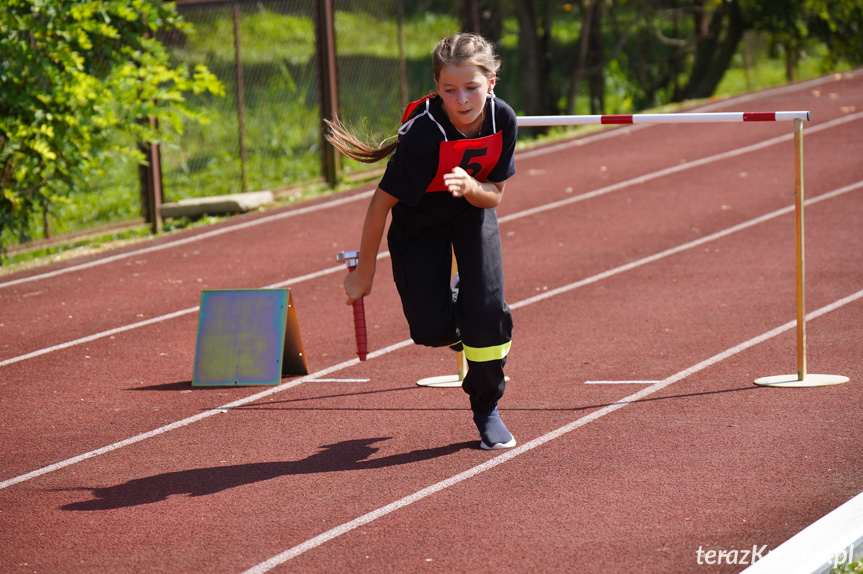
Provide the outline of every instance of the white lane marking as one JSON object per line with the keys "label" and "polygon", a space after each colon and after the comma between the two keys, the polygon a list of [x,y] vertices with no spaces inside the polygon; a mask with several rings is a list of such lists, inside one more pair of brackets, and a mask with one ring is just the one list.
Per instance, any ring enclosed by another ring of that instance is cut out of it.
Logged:
{"label": "white lane marking", "polygon": [[727,107],[731,104],[735,105],[743,102],[795,92],[808,90],[813,87],[827,83],[835,82],[855,78],[863,74],[863,70],[858,69],[838,74],[833,74],[816,78],[799,83],[786,85],[773,88],[758,92],[754,92],[722,100],[693,109],[693,111],[707,112],[708,111]]}
{"label": "white lane marking", "polygon": [[[590,277],[510,305],[513,310],[533,304],[552,297],[601,280],[719,238],[793,211],[792,205],[700,239]],[[323,370],[303,378],[280,385],[229,404],[137,436],[115,444],[123,446],[184,426],[202,418],[216,414],[237,405],[244,404],[298,385],[312,378],[318,378],[336,371],[360,363],[357,358]],[[75,457],[0,483],[0,489],[92,457],[118,448],[120,446],[111,445]],[[807,204],[820,202],[863,187],[863,180],[808,200]],[[408,339],[368,354],[367,358],[372,359],[412,344],[412,340]],[[816,311],[806,317],[816,317],[821,315]],[[18,361],[12,359],[0,364],[0,366]],[[829,306],[824,308],[827,312],[833,309]],[[848,304],[844,300],[840,300],[841,305]],[[97,336],[92,336],[86,340],[93,340]],[[69,346],[79,343],[73,342],[65,345]]]}
{"label": "white lane marking", "polygon": [[[704,237],[655,254],[561,287],[549,290],[535,296],[510,305],[511,309],[516,309],[581,287],[656,261],[715,240],[786,214],[794,212],[794,206],[788,206]],[[806,206],[835,197],[848,192],[863,188],[863,180],[821,195],[804,202]]]}
{"label": "white lane marking", "polygon": [[[356,358],[326,368],[296,380],[290,381],[238,400],[203,412],[181,420],[112,444],[56,463],[16,477],[0,482],[0,489],[58,470],[71,465],[168,432],[188,425],[214,415],[223,413],[238,406],[242,406],[299,385],[312,379],[320,378],[358,364],[360,359]],[[367,356],[371,358],[389,353],[412,344],[412,340],[407,340],[373,352]]]}
{"label": "white lane marking", "polygon": [[163,243],[124,253],[117,254],[85,263],[35,275],[0,283],[1,288],[53,277],[76,271],[82,270],[129,258],[188,244],[282,219],[293,217],[339,206],[371,197],[373,189],[347,197],[337,199],[323,203],[266,216],[257,219],[223,227],[192,236]]}
{"label": "white lane marking", "polygon": [[371,380],[368,378],[325,378],[321,379],[307,379],[306,382],[316,382],[320,383],[329,382],[339,382],[337,383],[346,382],[368,382]]}
{"label": "white lane marking", "polygon": [[613,385],[626,384],[635,384],[650,385],[659,382],[654,380],[594,380],[589,380],[584,382],[584,384],[601,384],[605,385],[609,384]]}
{"label": "white lane marking", "polygon": [[[261,574],[329,541],[397,510],[403,508],[502,464],[524,453],[551,441],[628,405],[633,404],[681,380],[794,328],[797,321],[791,321],[781,326],[741,343],[603,408],[596,410],[557,429],[503,453],[488,461],[351,520],[291,548],[247,570],[242,574]],[[863,289],[854,294],[835,302],[812,313],[807,319],[817,317],[855,301],[863,297]]]}
{"label": "white lane marking", "polygon": [[52,346],[43,348],[35,351],[0,361],[0,367],[2,367],[57,351],[118,334],[127,331],[173,319],[198,311],[200,307],[193,307],[119,327],[98,333]]}
{"label": "white lane marking", "polygon": [[[28,359],[37,357],[52,352],[64,349],[139,328],[198,312],[201,306],[196,306],[112,329],[35,351],[0,361],[0,367],[16,363]],[[290,279],[263,287],[263,289],[275,289],[297,284],[303,282],[338,272],[345,272],[345,266],[337,266]],[[378,254],[378,259],[388,256],[389,251]]]}

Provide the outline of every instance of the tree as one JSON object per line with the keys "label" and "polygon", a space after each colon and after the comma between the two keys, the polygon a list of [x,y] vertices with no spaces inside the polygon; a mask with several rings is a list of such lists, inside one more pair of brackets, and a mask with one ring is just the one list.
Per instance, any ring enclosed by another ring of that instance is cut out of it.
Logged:
{"label": "tree", "polygon": [[567,96],[567,101],[565,111],[566,114],[573,114],[575,110],[575,103],[578,93],[580,82],[584,71],[591,34],[592,23],[594,19],[594,14],[597,9],[598,0],[586,0],[582,3],[583,9],[583,21],[577,43],[577,56],[573,59],[574,63],[570,78],[570,84]]}
{"label": "tree", "polygon": [[585,18],[585,31],[588,38],[587,42],[588,50],[586,57],[586,65],[590,71],[589,76],[590,110],[592,114],[603,114],[605,110],[605,102],[604,51],[602,31],[602,2],[594,0],[592,8]]}
{"label": "tree", "polygon": [[682,99],[709,97],[714,93],[737,51],[739,45],[745,31],[751,27],[751,23],[746,16],[740,2],[736,0],[722,0],[709,17],[706,33],[704,29],[705,17],[703,0],[693,0],[696,25],[696,51],[688,82],[682,93]]}
{"label": "tree", "polygon": [[166,142],[182,130],[182,118],[204,119],[185,104],[185,92],[224,94],[222,85],[203,65],[191,71],[183,66],[172,66],[163,45],[155,39],[156,32],[186,29],[173,4],[155,0],[5,0],[0,16],[0,202],[0,256],[9,240],[25,241],[30,237],[34,219],[70,191],[86,186],[87,177],[108,154],[115,153],[144,161],[137,145],[117,146],[116,133],[125,132],[135,142]]}
{"label": "tree", "polygon": [[826,65],[833,66],[840,60],[856,63],[863,62],[863,6],[856,0],[764,0],[757,2],[751,1],[748,11],[753,27],[768,34],[774,46],[781,47],[786,63],[786,80],[791,81],[796,80],[798,63],[801,57],[813,43],[823,43],[828,49]]}
{"label": "tree", "polygon": [[[751,29],[766,34],[773,45],[781,48],[785,59],[786,79],[790,81],[796,80],[799,61],[807,46],[821,42],[829,48],[827,65],[832,66],[842,59],[854,65],[863,62],[863,7],[858,0],[722,0],[710,16],[706,32],[696,36],[696,52],[688,83],[682,94],[683,98],[707,97],[712,95],[730,64],[744,32]],[[703,0],[692,0],[697,21],[700,25],[706,17]],[[698,24],[696,30],[704,30]]]}
{"label": "tree", "polygon": [[825,44],[829,49],[827,66],[832,66],[839,60],[845,60],[854,64],[863,64],[863,5],[857,0],[809,0],[810,16],[807,22],[808,30],[812,36]]}
{"label": "tree", "polygon": [[[520,79],[524,110],[529,115],[552,113],[546,105],[550,88],[549,81],[548,53],[551,29],[551,20],[549,10],[551,0],[541,0],[538,4],[533,0],[524,0],[516,3],[519,28]],[[542,17],[538,12],[542,11]]]}

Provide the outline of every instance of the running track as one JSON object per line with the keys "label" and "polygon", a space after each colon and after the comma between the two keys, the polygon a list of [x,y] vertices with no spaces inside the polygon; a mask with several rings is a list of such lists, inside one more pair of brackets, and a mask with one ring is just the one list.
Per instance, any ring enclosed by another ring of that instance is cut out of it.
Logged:
{"label": "running track", "polygon": [[[859,71],[709,105],[698,111],[811,110],[812,120],[804,125],[809,372],[848,375],[849,384],[807,389],[772,389],[752,385],[753,378],[796,372],[792,123],[666,125],[613,127],[570,141],[520,153],[500,211],[507,287],[517,326],[507,371],[512,380],[500,409],[520,446],[494,454],[479,450],[465,395],[458,389],[419,388],[416,379],[456,371],[452,352],[414,347],[408,340],[386,254],[382,253],[374,292],[366,299],[371,355],[366,363],[356,360],[351,315],[340,286],[345,273],[334,254],[357,246],[369,188],[227,222],[0,278],[0,534],[0,572],[140,572],[740,572],[745,564],[699,565],[699,552],[774,547],[863,491],[863,422],[860,418],[863,341],[863,76]],[[291,287],[311,373],[272,387],[191,388],[200,290]]]}

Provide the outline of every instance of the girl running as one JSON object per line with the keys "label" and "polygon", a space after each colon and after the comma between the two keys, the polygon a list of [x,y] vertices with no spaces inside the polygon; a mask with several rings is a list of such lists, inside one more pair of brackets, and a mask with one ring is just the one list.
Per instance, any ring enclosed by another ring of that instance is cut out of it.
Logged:
{"label": "girl running", "polygon": [[[490,42],[476,34],[457,34],[439,41],[432,54],[436,92],[408,106],[394,143],[373,146],[354,137],[340,123],[329,123],[328,140],[343,154],[368,164],[393,154],[369,204],[364,223],[357,266],[344,280],[348,305],[371,292],[377,256],[388,214],[393,213],[387,237],[394,277],[413,341],[425,346],[462,348],[469,367],[461,388],[467,393],[483,450],[510,448],[517,443],[502,421],[497,406],[505,391],[504,368],[511,341],[512,317],[504,295],[501,245],[496,214],[507,180],[515,174],[514,153],[518,128],[514,111],[492,93],[500,63]],[[458,284],[454,290],[450,283],[452,253],[457,260]]]}

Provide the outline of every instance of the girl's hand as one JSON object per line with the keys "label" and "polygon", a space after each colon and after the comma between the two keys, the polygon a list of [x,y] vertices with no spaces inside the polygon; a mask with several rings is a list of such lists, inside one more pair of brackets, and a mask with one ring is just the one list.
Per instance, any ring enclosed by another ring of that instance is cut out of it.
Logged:
{"label": "girl's hand", "polygon": [[371,293],[372,279],[367,279],[361,275],[355,269],[346,276],[344,282],[344,286],[347,297],[346,305],[351,305],[357,300]]}
{"label": "girl's hand", "polygon": [[463,197],[471,191],[475,182],[474,178],[467,173],[463,168],[457,166],[449,173],[444,175],[444,182],[453,197]]}
{"label": "girl's hand", "polygon": [[444,182],[452,196],[456,198],[464,197],[470,204],[480,208],[492,208],[498,206],[502,198],[505,182],[488,182],[481,183],[474,178],[461,167],[454,167],[450,173],[444,175]]}

